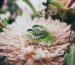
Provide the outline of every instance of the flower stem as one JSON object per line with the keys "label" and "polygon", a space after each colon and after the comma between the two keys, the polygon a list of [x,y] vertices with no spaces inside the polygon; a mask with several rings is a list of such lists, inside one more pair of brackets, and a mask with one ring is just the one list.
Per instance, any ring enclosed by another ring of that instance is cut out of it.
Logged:
{"label": "flower stem", "polygon": [[37,12],[35,8],[29,0],[23,0],[24,2],[28,4],[28,5],[32,10],[35,16],[40,16],[38,12]]}

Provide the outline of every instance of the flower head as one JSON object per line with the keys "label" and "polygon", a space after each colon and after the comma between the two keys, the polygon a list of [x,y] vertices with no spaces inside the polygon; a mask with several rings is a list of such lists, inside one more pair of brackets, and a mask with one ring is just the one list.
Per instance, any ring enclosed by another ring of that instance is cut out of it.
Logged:
{"label": "flower head", "polygon": [[[45,17],[38,18],[34,18],[33,21],[26,10],[26,12],[25,14],[25,10],[24,10],[22,15],[17,16],[16,20],[12,24],[7,26],[4,30],[4,32],[0,33],[0,49],[2,49],[5,51],[1,52],[1,55],[7,56],[8,60],[12,61],[14,65],[18,65],[18,64],[22,65],[21,61],[19,60],[26,61],[25,64],[26,65],[30,65],[31,63],[33,64],[44,65],[44,62],[43,61],[45,61],[45,63],[49,65],[53,65],[53,63],[57,63],[58,65],[58,63],[63,61],[61,55],[63,55],[67,46],[70,44],[68,43],[67,43],[69,39],[69,35],[71,30],[70,29],[70,25],[65,24],[67,23],[60,22],[60,20],[52,20],[52,18],[50,17],[47,19],[43,18]],[[34,35],[39,38],[35,39],[37,38],[34,37],[32,38],[29,36],[27,31],[28,29],[32,30],[31,29],[35,32],[30,33],[32,34],[36,34]],[[46,37],[44,39],[38,40],[40,41],[36,40],[42,37],[44,37]],[[45,36],[45,32],[48,35]],[[41,37],[36,36],[38,35],[39,34],[39,36]],[[50,45],[52,42],[52,46]],[[57,57],[59,58],[57,61]],[[41,36],[40,35],[44,35],[44,36]],[[55,59],[54,60],[54,61],[51,60]],[[50,38],[50,42],[49,40]],[[38,44],[35,44],[36,43]]]}

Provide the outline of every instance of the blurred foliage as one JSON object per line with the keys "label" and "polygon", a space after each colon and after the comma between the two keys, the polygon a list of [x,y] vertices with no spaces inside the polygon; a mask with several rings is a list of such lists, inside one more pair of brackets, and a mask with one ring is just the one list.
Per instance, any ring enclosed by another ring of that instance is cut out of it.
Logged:
{"label": "blurred foliage", "polygon": [[15,0],[8,0],[8,8],[9,6],[8,11],[12,12],[11,13],[11,14],[16,13],[17,13],[17,12],[19,9],[20,8],[16,5]]}
{"label": "blurred foliage", "polygon": [[75,47],[73,46],[74,47],[70,47],[70,52],[65,55],[64,60],[64,65],[75,65]]}
{"label": "blurred foliage", "polygon": [[66,9],[65,5],[63,3],[59,3],[61,2],[57,0],[49,0],[49,3],[60,9]]}
{"label": "blurred foliage", "polygon": [[0,7],[1,9],[4,1],[4,0],[0,0]]}
{"label": "blurred foliage", "polygon": [[0,9],[0,14],[3,13],[5,13],[7,10]]}
{"label": "blurred foliage", "polygon": [[68,10],[65,14],[63,18],[63,21],[67,22],[66,23],[71,25],[71,30],[75,31],[75,15],[72,11]]}
{"label": "blurred foliage", "polygon": [[[6,21],[6,23],[11,24],[15,20],[15,17],[16,17],[17,13],[20,10],[16,3],[15,3],[15,0],[8,0],[7,6],[9,7],[7,9],[0,8],[0,14],[4,14],[9,11],[11,15],[10,16],[9,18],[8,21]],[[2,27],[2,24],[0,25],[0,32],[2,32],[3,31],[2,28],[4,28],[4,27]],[[3,3],[4,0],[2,0],[0,1],[2,3],[1,6],[2,7]],[[2,1],[2,2],[1,1]],[[3,21],[2,21],[3,22]]]}
{"label": "blurred foliage", "polygon": [[[0,13],[3,13],[7,11],[10,11],[12,15],[14,11],[15,14],[19,10],[18,6],[16,5],[15,0],[8,0],[7,5],[9,7],[6,10],[1,8],[0,8]],[[1,7],[3,6],[3,3],[2,4]],[[1,1],[0,1],[1,2]],[[2,2],[3,2],[3,1]],[[1,3],[0,3],[1,4]]]}

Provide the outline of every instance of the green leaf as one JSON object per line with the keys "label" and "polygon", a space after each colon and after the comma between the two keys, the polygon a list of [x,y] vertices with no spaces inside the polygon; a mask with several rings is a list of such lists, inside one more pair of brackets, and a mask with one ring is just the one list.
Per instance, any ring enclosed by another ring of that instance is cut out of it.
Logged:
{"label": "green leaf", "polygon": [[75,47],[71,47],[70,49],[70,53],[67,53],[65,56],[64,61],[64,65],[75,65]]}
{"label": "green leaf", "polygon": [[64,5],[64,4],[61,3],[57,0],[50,0],[50,4],[54,5],[55,6],[60,9],[66,9]]}
{"label": "green leaf", "polygon": [[6,12],[6,10],[0,9],[0,14],[2,14]]}

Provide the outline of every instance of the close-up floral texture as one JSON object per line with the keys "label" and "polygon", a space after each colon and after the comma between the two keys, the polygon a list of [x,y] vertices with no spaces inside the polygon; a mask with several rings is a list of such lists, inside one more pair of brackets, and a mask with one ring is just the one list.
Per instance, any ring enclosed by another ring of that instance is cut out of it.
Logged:
{"label": "close-up floral texture", "polygon": [[0,65],[75,65],[75,17],[75,5],[74,1],[70,0],[35,0],[37,1],[33,0],[3,0],[1,5],[0,22]]}

